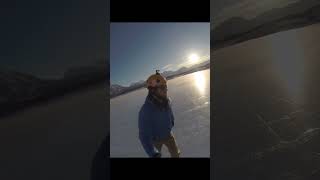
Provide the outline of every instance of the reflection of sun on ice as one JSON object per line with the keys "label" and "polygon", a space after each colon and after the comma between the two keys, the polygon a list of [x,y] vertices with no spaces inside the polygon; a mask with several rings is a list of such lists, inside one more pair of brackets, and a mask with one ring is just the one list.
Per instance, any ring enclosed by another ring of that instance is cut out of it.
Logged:
{"label": "reflection of sun on ice", "polygon": [[198,63],[200,59],[198,55],[196,54],[191,54],[188,58],[190,62],[190,64],[194,64]]}
{"label": "reflection of sun on ice", "polygon": [[203,71],[199,71],[201,72],[195,72],[194,75],[194,84],[198,90],[201,95],[203,95],[205,93],[206,83],[205,75]]}

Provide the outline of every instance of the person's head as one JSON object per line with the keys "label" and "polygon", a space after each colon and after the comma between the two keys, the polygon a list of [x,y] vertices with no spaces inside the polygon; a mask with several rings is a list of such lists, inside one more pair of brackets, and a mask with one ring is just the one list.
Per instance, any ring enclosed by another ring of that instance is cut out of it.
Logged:
{"label": "person's head", "polygon": [[156,73],[156,74],[151,75],[147,80],[146,84],[148,89],[151,94],[161,98],[167,98],[167,82],[166,78],[161,75],[160,74],[157,70]]}

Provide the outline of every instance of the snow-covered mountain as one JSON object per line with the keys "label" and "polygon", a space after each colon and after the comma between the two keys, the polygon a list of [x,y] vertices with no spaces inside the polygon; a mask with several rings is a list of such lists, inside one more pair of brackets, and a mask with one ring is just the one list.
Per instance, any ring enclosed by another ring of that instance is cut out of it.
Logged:
{"label": "snow-covered mountain", "polygon": [[[178,76],[190,73],[201,70],[205,69],[210,68],[210,60],[200,63],[188,68],[186,67],[182,67],[176,71],[165,71],[162,73],[160,74],[162,75],[168,79],[171,79]],[[126,87],[119,85],[116,84],[110,85],[110,97],[114,97],[131,91],[145,86],[145,80],[140,80],[140,81],[132,83],[130,86]]]}
{"label": "snow-covered mountain", "polygon": [[8,70],[0,70],[0,116],[13,112],[21,108],[23,108],[35,103],[45,101],[65,94],[66,93],[76,91],[96,84],[103,83],[108,83],[107,78],[109,77],[109,73],[108,66],[102,65],[93,65],[95,66],[81,67],[77,67],[71,68],[65,73],[63,78],[59,79],[42,79],[29,74],[25,73],[16,72]]}
{"label": "snow-covered mountain", "polygon": [[166,77],[174,75],[176,72],[174,71],[165,71],[162,73],[161,74]]}
{"label": "snow-covered mountain", "polygon": [[125,87],[115,84],[111,85],[110,86],[110,92],[109,92],[111,97],[117,95],[117,94],[121,94],[127,87]]}
{"label": "snow-covered mountain", "polygon": [[2,70],[4,71],[0,71],[0,103],[4,103],[10,101],[10,100],[25,99],[36,95],[39,88],[41,86],[42,80],[31,75],[16,72],[10,71],[6,71]]}
{"label": "snow-covered mountain", "polygon": [[140,86],[145,84],[145,81],[143,80],[139,80],[141,81],[135,82],[130,84],[130,87]]}
{"label": "snow-covered mountain", "polygon": [[211,48],[214,49],[222,48],[222,47],[234,44],[273,33],[294,28],[300,27],[315,23],[320,22],[320,1],[316,0],[306,0],[302,1],[296,1],[289,3],[285,6],[269,8],[268,11],[264,11],[249,18],[241,14],[252,9],[249,3],[247,7],[239,6],[238,8],[234,8],[232,12],[221,12],[219,16],[213,17],[214,25],[210,28],[213,35],[211,38]]}

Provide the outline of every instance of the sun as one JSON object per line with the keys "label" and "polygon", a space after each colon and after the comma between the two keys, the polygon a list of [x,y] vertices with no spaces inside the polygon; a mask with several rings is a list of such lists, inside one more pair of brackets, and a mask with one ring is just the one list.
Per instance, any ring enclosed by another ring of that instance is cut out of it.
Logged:
{"label": "sun", "polygon": [[190,54],[188,58],[191,64],[195,64],[198,63],[200,58],[199,57],[197,54],[193,53],[194,54]]}

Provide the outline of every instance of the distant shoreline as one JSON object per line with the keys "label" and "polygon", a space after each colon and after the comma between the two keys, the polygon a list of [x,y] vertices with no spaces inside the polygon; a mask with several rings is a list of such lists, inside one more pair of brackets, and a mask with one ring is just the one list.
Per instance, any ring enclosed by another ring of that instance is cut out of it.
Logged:
{"label": "distant shoreline", "polygon": [[[192,70],[176,75],[174,75],[166,77],[167,80],[169,80],[182,76],[190,74],[196,72],[210,69],[210,67],[203,67],[205,68],[195,69],[197,70]],[[124,95],[137,90],[144,88],[144,86],[139,86],[139,87],[126,91],[117,95],[111,97],[110,95],[110,100],[117,97]]]}
{"label": "distant shoreline", "polygon": [[[212,39],[211,48],[212,51],[218,50],[227,47],[241,43],[247,41],[255,39],[276,33],[289,30],[301,28],[312,25],[320,23],[320,13],[317,11],[320,11],[320,5],[319,5],[305,11],[301,13],[280,18],[273,21],[262,24],[244,32],[240,32],[236,34],[223,37],[216,40]],[[216,29],[212,29],[211,32],[215,32]]]}
{"label": "distant shoreline", "polygon": [[[1,110],[0,111],[0,118],[7,117],[15,114],[22,111],[30,108],[47,104],[57,100],[59,100],[65,97],[73,94],[85,92],[91,89],[93,89],[102,86],[107,87],[107,85],[105,81],[98,81],[94,83],[89,83],[84,86],[81,86],[68,89],[68,88],[61,90],[56,93],[49,96],[40,96],[33,99],[27,100],[23,100],[19,102],[11,102],[3,104],[0,105]],[[106,92],[106,96],[108,95]]]}

